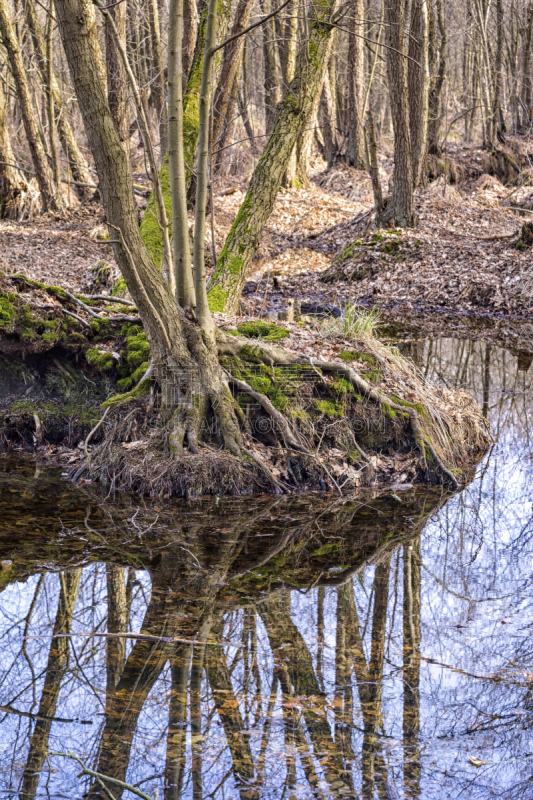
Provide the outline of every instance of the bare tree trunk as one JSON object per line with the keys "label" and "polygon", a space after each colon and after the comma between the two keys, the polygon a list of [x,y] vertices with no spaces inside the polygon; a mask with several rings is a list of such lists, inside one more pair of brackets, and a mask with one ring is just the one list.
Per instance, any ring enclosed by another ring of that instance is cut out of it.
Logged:
{"label": "bare tree trunk", "polygon": [[319,108],[319,118],[321,130],[324,141],[324,156],[327,163],[328,167],[332,167],[337,159],[339,148],[337,137],[336,122],[336,112],[334,100],[334,95],[332,92],[329,77],[329,71],[326,71],[324,80]]}
{"label": "bare tree trunk", "polygon": [[185,170],[183,132],[183,114],[182,77],[183,61],[181,49],[183,40],[183,0],[170,0],[169,13],[168,72],[168,136],[169,144],[168,155],[170,190],[172,201],[172,226],[175,279],[178,301],[184,309],[196,305],[191,261],[188,222],[186,176]]}
{"label": "bare tree trunk", "polygon": [[439,52],[439,60],[437,76],[430,84],[428,118],[428,152],[435,155],[440,154],[440,149],[438,139],[440,123],[440,100],[445,79],[446,74],[447,54],[447,41],[446,22],[442,6],[442,0],[437,0],[436,4],[437,12],[437,20],[440,37]]}
{"label": "bare tree trunk", "polygon": [[[217,158],[217,150],[223,143],[223,136],[230,122],[237,97],[236,86],[242,61],[245,37],[241,36],[235,40],[227,44],[224,50],[218,83],[214,96],[213,123],[211,135],[212,148],[213,152],[212,157],[220,167],[220,157]],[[248,25],[253,4],[253,0],[239,0],[230,36],[239,35]]]}
{"label": "bare tree trunk", "polygon": [[413,171],[413,183],[415,190],[418,186],[424,170],[427,152],[429,96],[429,30],[427,0],[415,0],[412,6],[409,42],[408,84],[409,92],[409,114]]}
{"label": "bare tree trunk", "polygon": [[171,689],[165,770],[165,779],[164,800],[179,800],[182,791],[186,761],[187,705],[188,682],[189,678],[192,647],[188,646],[178,647],[176,655],[171,662]]}
{"label": "bare tree trunk", "polygon": [[409,116],[409,98],[405,44],[406,25],[405,14],[405,4],[400,0],[389,0],[385,5],[387,42],[388,46],[386,53],[389,97],[394,133],[394,182],[390,200],[381,218],[382,223],[408,227],[414,225],[414,184]]}
{"label": "bare tree trunk", "polygon": [[183,46],[183,90],[185,90],[190,73],[193,61],[198,31],[199,17],[196,0],[184,0],[184,23]]}
{"label": "bare tree trunk", "polygon": [[[108,101],[119,138],[129,156],[130,150],[130,136],[129,107],[126,77],[114,36],[106,17],[105,28],[106,60],[108,95]],[[126,38],[127,0],[110,8],[109,13],[113,18],[118,34],[124,43]]]}
{"label": "bare tree trunk", "polygon": [[501,107],[502,79],[503,55],[504,29],[504,19],[503,4],[502,0],[496,0],[496,27],[497,31],[496,42],[496,49],[494,61],[493,90],[491,125],[491,142],[495,142],[497,136],[503,141],[503,117]]}
{"label": "bare tree trunk", "polygon": [[152,58],[151,95],[156,121],[155,128],[157,133],[156,137],[160,160],[161,162],[168,148],[167,133],[167,110],[165,102],[165,82],[163,66],[159,13],[157,0],[149,0],[149,14]]}
{"label": "bare tree trunk", "polygon": [[[124,633],[128,631],[129,613],[126,588],[126,568],[106,564],[107,598],[108,613],[107,620],[107,629],[109,633]],[[110,700],[122,675],[126,658],[126,639],[117,637],[108,637],[106,641],[106,671],[107,675],[106,688],[106,707],[110,707]]]}
{"label": "bare tree trunk", "polygon": [[364,26],[364,0],[351,0],[349,21],[348,48],[348,104],[347,113],[348,133],[346,151],[346,163],[358,169],[365,169],[364,140],[364,123],[363,110],[365,90]]}
{"label": "bare tree trunk", "polygon": [[532,95],[531,55],[533,35],[533,2],[530,2],[527,9],[527,19],[523,41],[523,51],[522,74],[520,97],[523,104],[523,127],[527,129],[530,125],[533,118]]}
{"label": "bare tree trunk", "polygon": [[205,45],[205,53],[203,61],[200,93],[198,147],[195,213],[193,268],[196,305],[196,313],[201,326],[204,331],[209,337],[214,338],[214,325],[210,311],[207,296],[205,266],[205,232],[208,177],[209,137],[209,127],[212,87],[212,76],[214,60],[213,46],[214,48],[217,20],[217,0],[209,0]]}
{"label": "bare tree trunk", "polygon": [[60,187],[61,183],[59,156],[56,135],[56,129],[54,108],[53,85],[53,29],[54,5],[53,0],[50,0],[47,34],[47,45],[46,58],[47,62],[46,79],[46,87],[47,109],[49,141],[49,148],[51,157],[53,177],[57,187]]}
{"label": "bare tree trunk", "polygon": [[[262,27],[264,71],[265,133],[269,135],[275,122],[277,105],[281,100],[281,89],[279,56],[274,18],[270,18]],[[259,0],[262,14],[266,15],[272,11],[270,0]]]}
{"label": "bare tree trunk", "polygon": [[54,184],[53,178],[39,133],[28,82],[18,42],[12,24],[7,0],[0,0],[0,34],[6,50],[12,74],[15,82],[20,110],[36,176],[41,195],[42,204],[47,211],[60,208],[61,204],[57,188]]}
{"label": "bare tree trunk", "polygon": [[20,170],[16,168],[15,156],[12,150],[7,120],[7,104],[1,79],[0,82],[0,219],[18,219],[31,209],[31,200],[28,195],[28,186]]}
{"label": "bare tree trunk", "polygon": [[420,791],[421,768],[420,751],[418,742],[420,730],[420,679],[421,605],[421,561],[420,538],[411,543],[403,546],[404,575],[403,588],[403,658],[404,662],[403,677],[404,682],[403,713],[404,773],[406,795],[417,799]]}
{"label": "bare tree trunk", "polygon": [[[211,309],[233,313],[237,312],[249,264],[259,245],[263,228],[271,212],[299,134],[308,126],[316,109],[331,46],[331,27],[324,24],[325,20],[330,19],[335,6],[335,0],[330,0],[321,6],[310,5],[308,21],[309,41],[306,48],[299,55],[295,76],[286,97],[279,105],[274,128],[252,177],[246,197],[232,226],[218,260],[209,293]],[[308,52],[313,52],[313,59],[308,59]]]}

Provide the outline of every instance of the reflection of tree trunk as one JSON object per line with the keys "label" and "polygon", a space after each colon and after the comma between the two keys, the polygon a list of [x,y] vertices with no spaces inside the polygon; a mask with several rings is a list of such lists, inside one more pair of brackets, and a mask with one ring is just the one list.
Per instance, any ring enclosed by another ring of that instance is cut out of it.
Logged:
{"label": "reflection of tree trunk", "polygon": [[193,792],[193,800],[202,800],[203,794],[202,765],[202,716],[201,712],[202,684],[206,647],[205,638],[211,626],[210,618],[204,628],[203,634],[200,638],[205,642],[194,646],[192,654],[192,661],[190,679],[190,719],[192,762],[191,768]]}
{"label": "reflection of tree trunk", "polygon": [[351,734],[353,723],[353,709],[351,676],[352,666],[348,656],[351,630],[354,620],[350,612],[353,605],[353,587],[351,582],[339,588],[337,596],[337,623],[336,640],[335,679],[336,689],[335,740],[343,757],[346,771],[349,772],[349,765],[354,759],[354,754],[351,743]]}
{"label": "reflection of tree trunk", "polygon": [[486,419],[488,418],[488,414],[490,390],[490,376],[491,356],[492,346],[489,344],[485,344],[485,353],[483,361],[483,395],[482,416]]}
{"label": "reflection of tree trunk", "polygon": [[382,693],[385,640],[389,586],[390,557],[376,566],[373,587],[374,602],[372,623],[370,663],[367,668],[366,659],[355,604],[351,596],[349,609],[354,621],[350,626],[351,634],[351,650],[353,654],[354,666],[361,709],[363,717],[364,733],[362,752],[363,796],[368,800],[374,800],[374,781],[379,795],[386,797],[387,769],[383,756],[378,751],[379,738],[378,731],[382,721]]}
{"label": "reflection of tree trunk", "polygon": [[[232,759],[237,786],[244,796],[250,800],[259,797],[259,789],[250,789],[250,783],[254,777],[254,764],[248,735],[243,732],[244,724],[239,707],[239,702],[234,693],[230,675],[222,648],[216,646],[210,649],[206,664],[208,678],[213,697],[225,734]],[[220,615],[216,623],[216,641],[221,641],[223,632],[223,621]]]}
{"label": "reflection of tree trunk", "polygon": [[[110,565],[106,565],[108,616],[108,633],[122,633],[127,632],[129,619],[126,590],[126,569]],[[126,639],[109,637],[106,640],[106,668],[107,674],[106,707],[120,679],[125,664],[126,646]]]}
{"label": "reflection of tree trunk", "polygon": [[165,770],[165,800],[179,800],[183,785],[184,770],[186,762],[186,728],[188,683],[192,650],[191,646],[183,646],[178,648],[171,665],[171,689]]}
{"label": "reflection of tree trunk", "polygon": [[69,572],[59,572],[59,579],[61,585],[55,622],[45,675],[45,679],[40,702],[37,720],[31,737],[28,756],[22,781],[21,798],[35,798],[41,772],[48,752],[48,743],[52,720],[55,715],[61,683],[68,667],[69,637],[81,573],[80,568]]}
{"label": "reflection of tree trunk", "polygon": [[321,764],[328,784],[335,782],[340,789],[340,782],[344,791],[351,791],[351,787],[346,779],[342,757],[332,737],[323,696],[313,666],[313,660],[302,636],[291,618],[285,601],[281,596],[260,605],[258,611],[265,624],[273,653],[276,671],[285,694],[303,695],[313,700],[302,703],[301,714],[309,737],[313,744],[314,754]]}
{"label": "reflection of tree trunk", "polygon": [[403,547],[404,569],[403,636],[404,682],[403,707],[404,773],[406,795],[414,800],[419,797],[421,772],[420,753],[418,741],[420,726],[420,653],[421,630],[420,623],[421,601],[421,561],[420,538]]}

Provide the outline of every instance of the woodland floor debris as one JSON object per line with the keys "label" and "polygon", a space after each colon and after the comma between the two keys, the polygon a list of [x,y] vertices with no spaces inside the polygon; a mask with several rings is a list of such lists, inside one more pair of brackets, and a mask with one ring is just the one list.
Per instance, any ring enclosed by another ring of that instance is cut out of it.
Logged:
{"label": "woodland floor debris", "polygon": [[[482,171],[490,165],[490,154],[478,148],[449,147],[448,155],[458,163],[462,181],[452,187],[441,177],[418,193],[418,227],[394,233],[377,232],[367,224],[371,220],[356,221],[372,208],[371,184],[367,174],[341,164],[327,172],[318,161],[310,186],[280,192],[248,278],[258,289],[245,297],[242,311],[258,315],[273,309],[282,309],[288,298],[343,304],[349,299],[367,305],[418,310],[451,310],[474,314],[529,317],[533,312],[533,280],[530,267],[532,251],[517,249],[523,217],[508,206],[518,207],[532,192],[526,169],[519,183],[504,186],[497,177]],[[78,291],[108,291],[117,278],[101,212],[94,205],[76,209],[64,217],[49,215],[24,223],[0,222],[1,268],[6,272],[23,272],[32,278]],[[215,194],[215,245],[219,252],[247,188],[241,180],[229,194],[222,190]],[[384,156],[381,163],[381,176],[384,186],[390,174],[392,162]],[[387,252],[387,242],[371,241],[377,236],[390,237],[394,252]],[[361,245],[342,255],[361,238]],[[206,252],[211,253],[211,231]],[[112,274],[106,285],[106,267]]]}

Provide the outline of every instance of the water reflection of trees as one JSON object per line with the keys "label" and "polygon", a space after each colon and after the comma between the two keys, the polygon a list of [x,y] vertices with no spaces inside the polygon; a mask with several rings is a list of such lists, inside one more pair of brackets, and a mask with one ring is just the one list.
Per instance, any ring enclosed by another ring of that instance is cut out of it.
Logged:
{"label": "water reflection of trees", "polygon": [[[98,773],[154,791],[159,786],[166,798],[236,796],[243,798],[295,796],[354,796],[362,777],[365,798],[387,791],[388,772],[381,746],[383,671],[391,552],[397,541],[416,536],[431,512],[444,500],[439,495],[408,492],[401,498],[364,496],[354,502],[281,504],[275,500],[256,506],[254,517],[226,509],[225,519],[207,524],[205,512],[193,514],[178,536],[161,526],[157,535],[148,519],[149,537],[137,537],[131,558],[138,571],[124,563],[100,563],[28,578],[26,584],[9,584],[1,596],[13,619],[6,634],[24,643],[11,662],[4,658],[4,734],[12,745],[29,737],[29,747],[11,747],[11,762],[1,765],[9,788],[24,797],[35,797],[48,785],[61,794],[74,779],[66,761],[48,753],[73,751]],[[99,537],[98,552],[114,557],[129,526],[125,510],[115,509],[100,511],[99,527],[86,515],[86,528]],[[313,645],[308,641],[309,628],[300,626],[294,607],[294,592],[323,616]],[[360,623],[353,588],[355,580],[364,583],[364,570],[375,572],[370,596],[371,620]],[[93,781],[86,797],[122,797],[122,787]],[[23,638],[34,631],[53,636],[46,660],[43,639]],[[324,633],[336,618],[338,640],[333,648]],[[12,563],[21,567],[20,542],[9,544]],[[69,562],[69,539],[62,530],[64,557]],[[361,750],[354,749],[354,734],[363,731]],[[120,634],[134,629],[137,638],[125,639]],[[5,722],[17,719],[16,734]],[[93,639],[74,634],[93,631]],[[27,609],[30,585],[35,593]],[[16,619],[17,602],[24,614]],[[355,723],[360,708],[362,725]]]}
{"label": "water reflection of trees", "polygon": [[[57,536],[35,536],[35,520],[18,526],[24,501],[14,494],[13,531],[18,537],[0,541],[0,556],[10,561],[8,578],[27,582],[9,583],[2,595],[2,737],[5,755],[0,756],[1,788],[23,797],[73,795],[80,766],[46,753],[73,750],[89,766],[167,800],[221,798],[264,799],[332,797],[495,800],[531,798],[530,734],[533,710],[533,647],[531,643],[531,451],[528,420],[530,399],[529,374],[518,370],[517,358],[484,344],[441,343],[419,345],[415,355],[428,374],[468,388],[483,406],[496,438],[493,450],[466,491],[448,500],[407,492],[396,498],[366,498],[332,508],[319,499],[249,501],[244,518],[239,503],[192,507],[171,536],[164,514],[141,508],[132,527],[128,505],[96,508],[89,498],[81,513],[74,502],[62,516],[64,526]],[[97,637],[23,639],[53,632],[134,633],[143,638]],[[85,784],[86,797],[105,797],[102,786]],[[468,754],[496,764],[472,767]],[[109,783],[112,797],[133,796]],[[58,516],[50,500],[49,525]]]}

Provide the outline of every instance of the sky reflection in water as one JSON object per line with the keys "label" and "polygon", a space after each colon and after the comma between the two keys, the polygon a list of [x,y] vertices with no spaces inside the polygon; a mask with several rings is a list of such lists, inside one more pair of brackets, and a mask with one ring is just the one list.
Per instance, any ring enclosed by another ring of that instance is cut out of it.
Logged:
{"label": "sky reflection in water", "polygon": [[[176,507],[172,517],[164,507],[133,505],[125,498],[102,505],[97,497],[62,484],[55,473],[10,461],[0,465],[0,553],[2,560],[0,607],[0,791],[4,797],[135,797],[117,783],[80,775],[82,765],[60,753],[74,753],[88,768],[134,787],[152,798],[302,799],[334,797],[456,799],[533,798],[533,705],[531,444],[529,438],[530,372],[518,371],[515,356],[482,342],[442,341],[413,346],[413,354],[430,378],[468,389],[485,409],[496,441],[469,487],[454,497],[418,490],[377,496],[371,492],[346,505],[320,498],[214,501]],[[139,638],[98,636],[107,632],[137,634]]]}

